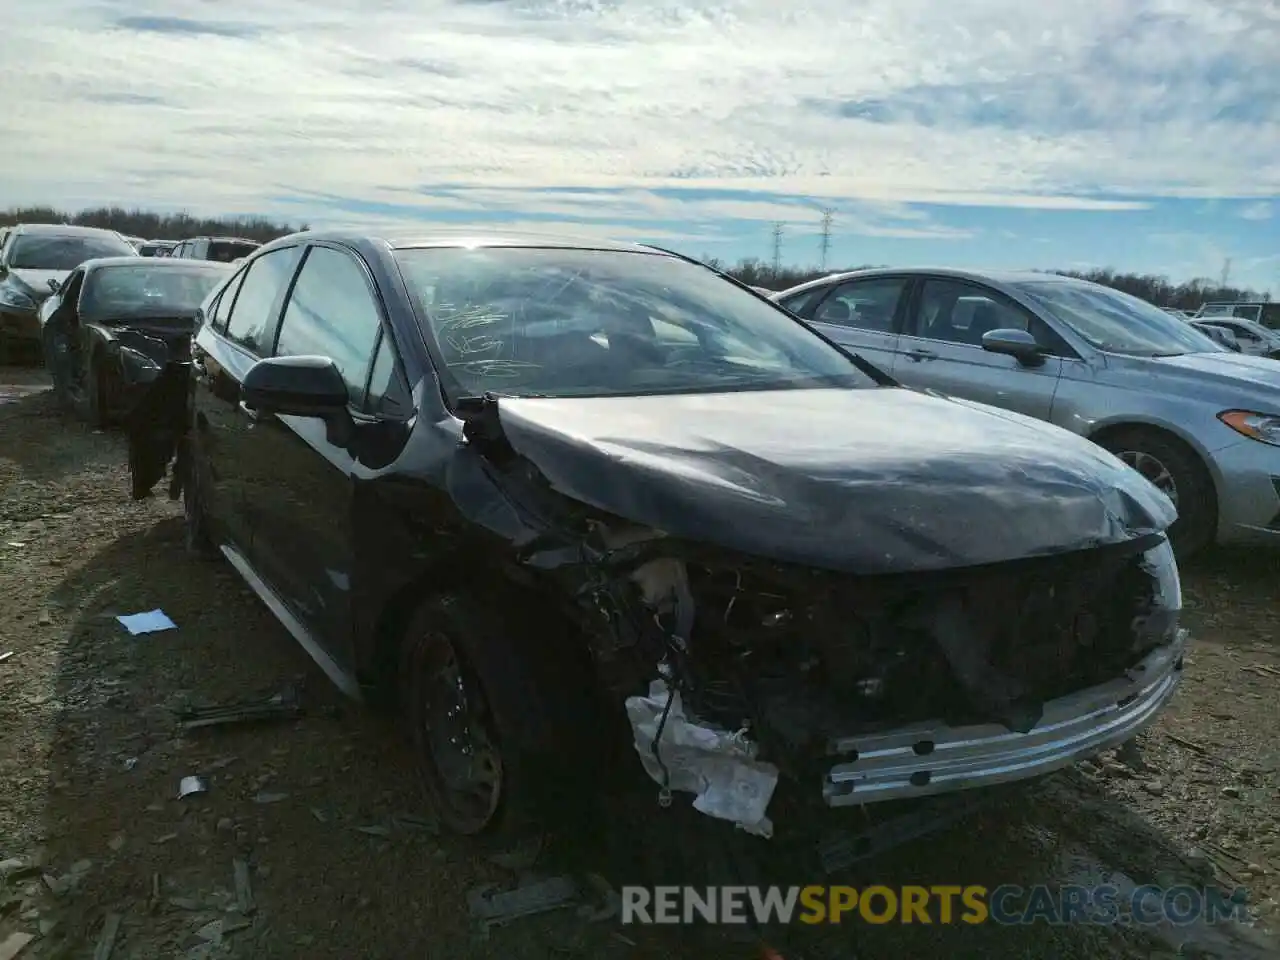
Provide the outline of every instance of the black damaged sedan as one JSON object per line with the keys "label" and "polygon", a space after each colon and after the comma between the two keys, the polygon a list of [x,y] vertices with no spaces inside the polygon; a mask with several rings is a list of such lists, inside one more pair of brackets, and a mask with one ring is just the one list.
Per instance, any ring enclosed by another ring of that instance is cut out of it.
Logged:
{"label": "black damaged sedan", "polygon": [[[757,835],[771,836],[775,819],[810,817],[815,810],[926,796],[1039,775],[1129,739],[1151,721],[1176,690],[1182,667],[1179,573],[1165,535],[1176,510],[1150,482],[1098,447],[1048,424],[968,402],[906,390],[748,288],[701,264],[657,248],[494,234],[417,238],[305,232],[262,246],[200,310],[186,399],[152,407],[134,430],[182,433],[172,471],[184,502],[189,546],[225,557],[339,687],[354,697],[391,694],[415,743],[427,789],[442,821],[461,834],[502,833],[580,795],[620,744],[664,792]],[[156,453],[134,468],[159,476],[166,446],[137,444]]]}
{"label": "black damaged sedan", "polygon": [[225,264],[167,261],[132,256],[90,259],[72,270],[40,308],[39,317],[45,361],[59,402],[98,427],[128,416],[166,368],[171,358],[186,359],[198,305],[231,271]]}

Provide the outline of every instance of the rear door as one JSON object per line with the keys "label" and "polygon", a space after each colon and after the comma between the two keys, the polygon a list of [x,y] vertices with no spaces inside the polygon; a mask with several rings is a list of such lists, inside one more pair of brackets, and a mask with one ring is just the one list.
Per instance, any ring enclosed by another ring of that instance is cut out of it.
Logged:
{"label": "rear door", "polygon": [[[317,418],[272,415],[260,421],[262,482],[254,491],[254,564],[337,664],[351,664],[354,457],[351,449],[330,440],[325,422]],[[396,348],[387,327],[383,303],[370,270],[358,255],[343,246],[315,245],[310,248],[287,301],[275,349],[276,356],[320,355],[334,360],[347,382],[350,414],[357,423],[357,436],[377,429],[391,381],[399,382]],[[373,400],[369,400],[370,373],[376,373]]]}
{"label": "rear door", "polygon": [[240,405],[240,389],[245,373],[259,358],[270,353],[285,295],[301,254],[301,247],[293,246],[273,250],[249,262],[231,281],[213,308],[212,320],[200,327],[191,346],[194,384],[192,438],[202,497],[219,536],[245,555],[251,549],[252,523],[249,511],[251,496],[267,471],[253,421]]}
{"label": "rear door", "polygon": [[911,281],[909,276],[877,276],[849,280],[832,286],[822,296],[810,298],[791,309],[831,339],[873,363],[887,373],[892,373],[897,359],[901,327]]}
{"label": "rear door", "polygon": [[[943,277],[923,277],[914,297],[901,340],[901,355],[892,375],[906,386],[926,388],[1049,420],[1064,357],[1074,356],[1074,351],[1042,320],[992,287],[965,280]],[[1026,366],[1011,356],[989,352],[982,347],[982,334],[994,329],[1017,329],[1031,332],[1049,354],[1039,366]]]}

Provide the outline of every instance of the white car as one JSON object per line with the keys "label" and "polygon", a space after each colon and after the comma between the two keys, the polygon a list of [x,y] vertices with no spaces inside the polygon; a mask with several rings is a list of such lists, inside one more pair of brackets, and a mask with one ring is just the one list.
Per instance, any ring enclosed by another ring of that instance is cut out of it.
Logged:
{"label": "white car", "polygon": [[1208,328],[1217,328],[1233,335],[1243,353],[1280,359],[1280,333],[1253,320],[1237,317],[1215,317],[1211,318],[1199,318],[1193,321],[1196,326],[1209,332]]}

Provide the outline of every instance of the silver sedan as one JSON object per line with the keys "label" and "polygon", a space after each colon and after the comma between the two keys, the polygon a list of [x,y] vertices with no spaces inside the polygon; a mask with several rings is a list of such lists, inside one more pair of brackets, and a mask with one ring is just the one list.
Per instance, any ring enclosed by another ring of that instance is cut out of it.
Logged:
{"label": "silver sedan", "polygon": [[1227,351],[1192,326],[1135,297],[1087,281],[1040,273],[985,273],[924,269],[872,269],[826,277],[771,295],[777,301],[835,341],[871,361],[908,387],[931,389],[1048,421],[1098,443],[1148,478],[1174,502],[1180,517],[1170,533],[1180,554],[1186,555],[1214,542],[1280,542],[1280,365],[1269,359]]}

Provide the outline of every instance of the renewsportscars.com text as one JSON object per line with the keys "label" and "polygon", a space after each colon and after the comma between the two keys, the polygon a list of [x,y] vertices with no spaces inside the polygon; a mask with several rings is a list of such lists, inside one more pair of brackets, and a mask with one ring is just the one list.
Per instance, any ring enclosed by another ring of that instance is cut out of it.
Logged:
{"label": "renewsportscars.com text", "polygon": [[1086,924],[1186,925],[1200,921],[1246,920],[1244,890],[1229,892],[1215,888],[1142,886],[1128,891],[1107,884],[1093,887],[1066,885],[1058,887],[1003,885],[992,889],[979,885],[890,886],[874,885],[864,887],[811,885],[802,887],[725,886],[705,888],[624,886],[621,891],[621,921],[625,924],[679,924],[704,923],[733,924],[827,924],[844,922],[938,924]]}

